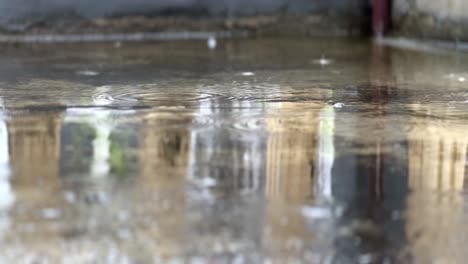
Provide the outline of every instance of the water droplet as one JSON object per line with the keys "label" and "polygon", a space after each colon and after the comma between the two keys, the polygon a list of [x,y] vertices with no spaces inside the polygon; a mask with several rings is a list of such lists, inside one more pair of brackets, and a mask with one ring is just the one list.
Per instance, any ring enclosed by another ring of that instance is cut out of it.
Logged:
{"label": "water droplet", "polygon": [[95,76],[99,75],[99,73],[95,71],[85,70],[83,71],[78,71],[77,73],[78,75],[89,76]]}
{"label": "water droplet", "polygon": [[252,72],[242,72],[241,75],[244,76],[253,76],[256,74]]}
{"label": "water droplet", "polygon": [[115,101],[111,95],[103,93],[104,94],[100,94],[93,96],[93,103],[98,106],[110,105],[111,104]]}
{"label": "water droplet", "polygon": [[46,219],[56,219],[60,217],[61,215],[61,211],[59,209],[53,208],[46,208],[41,211],[41,216]]}
{"label": "water droplet", "polygon": [[207,43],[208,48],[211,49],[215,49],[217,45],[217,41],[215,37],[211,36],[213,37],[208,38]]}
{"label": "water droplet", "polygon": [[319,65],[324,66],[330,65],[333,61],[329,59],[325,58],[325,56],[321,55],[323,56],[319,59],[317,59],[313,61],[314,63]]}
{"label": "water droplet", "polygon": [[335,108],[342,108],[344,105],[344,103],[343,103],[337,102],[339,103],[336,103],[332,106]]}

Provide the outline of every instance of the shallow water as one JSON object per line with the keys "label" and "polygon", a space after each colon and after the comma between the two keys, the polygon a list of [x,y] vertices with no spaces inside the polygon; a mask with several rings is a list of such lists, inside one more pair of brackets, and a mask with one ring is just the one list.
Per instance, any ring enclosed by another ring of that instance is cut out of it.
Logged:
{"label": "shallow water", "polygon": [[468,256],[465,249],[468,238],[465,181],[468,140],[468,72],[467,55],[448,52],[420,52],[378,46],[366,41],[341,39],[289,40],[218,40],[216,47],[207,47],[206,41],[152,42],[145,43],[32,45],[4,46],[0,51],[0,259],[2,263],[417,263],[463,263]]}

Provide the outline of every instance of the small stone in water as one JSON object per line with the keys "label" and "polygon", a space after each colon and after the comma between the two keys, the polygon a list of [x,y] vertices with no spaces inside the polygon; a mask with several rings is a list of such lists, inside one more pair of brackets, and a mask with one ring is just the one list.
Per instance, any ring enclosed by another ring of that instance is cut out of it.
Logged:
{"label": "small stone in water", "polygon": [[55,219],[60,217],[61,215],[61,211],[55,208],[46,208],[41,211],[41,213],[42,217],[46,219]]}

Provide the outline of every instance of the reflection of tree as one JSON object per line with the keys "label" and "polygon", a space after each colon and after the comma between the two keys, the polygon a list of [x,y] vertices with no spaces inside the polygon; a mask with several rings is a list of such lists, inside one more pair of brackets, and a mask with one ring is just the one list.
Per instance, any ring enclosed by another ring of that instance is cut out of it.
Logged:
{"label": "reflection of tree", "polygon": [[[457,240],[457,235],[462,227],[463,199],[460,193],[464,186],[465,168],[468,140],[467,127],[454,121],[447,120],[440,122],[433,121],[428,118],[413,118],[412,129],[408,134],[409,142],[409,184],[413,191],[412,195],[408,199],[407,235],[413,247],[412,249],[415,257],[423,262],[438,260],[445,263],[464,263],[464,257]],[[431,109],[417,105],[410,108],[421,115],[431,114]],[[451,115],[443,109],[444,115]]]}
{"label": "reflection of tree", "polygon": [[136,141],[137,133],[133,131],[131,127],[119,126],[114,125],[109,112],[105,110],[103,111],[86,111],[74,113],[67,116],[62,132],[61,167],[61,174],[66,177],[77,175],[80,177],[84,175],[99,178],[110,175],[120,177],[124,177],[129,176],[132,172],[137,171],[137,163],[135,155]]}
{"label": "reflection of tree", "polygon": [[71,176],[76,174],[81,175],[88,174],[90,164],[93,154],[93,149],[92,142],[96,135],[94,128],[90,124],[84,123],[65,123],[62,130],[62,139],[61,160],[60,164],[61,170],[61,174],[65,177]]}
{"label": "reflection of tree", "polygon": [[110,134],[110,154],[109,161],[111,170],[111,174],[121,177],[129,176],[132,171],[137,171],[137,161],[133,154],[133,149],[137,146],[133,143],[136,141],[136,135],[132,132],[118,130]]}

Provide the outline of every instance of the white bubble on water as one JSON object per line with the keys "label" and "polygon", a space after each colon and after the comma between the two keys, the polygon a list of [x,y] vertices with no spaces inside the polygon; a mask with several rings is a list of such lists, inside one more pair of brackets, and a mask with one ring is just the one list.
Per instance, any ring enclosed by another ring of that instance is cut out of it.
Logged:
{"label": "white bubble on water", "polygon": [[334,104],[333,107],[336,108],[342,108],[344,105],[344,103],[343,103],[338,102]]}

